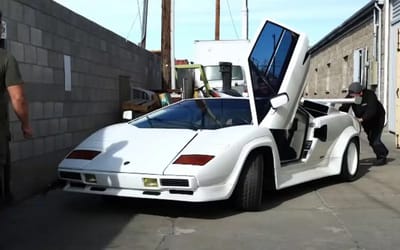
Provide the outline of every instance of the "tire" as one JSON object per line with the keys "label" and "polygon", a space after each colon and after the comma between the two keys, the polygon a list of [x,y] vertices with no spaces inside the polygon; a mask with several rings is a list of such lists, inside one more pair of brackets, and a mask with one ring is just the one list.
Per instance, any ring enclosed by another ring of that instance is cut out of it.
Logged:
{"label": "tire", "polygon": [[355,139],[352,139],[348,144],[343,156],[340,176],[343,181],[347,181],[348,182],[357,179],[359,171],[359,145]]}
{"label": "tire", "polygon": [[237,184],[234,196],[235,207],[240,210],[251,211],[255,211],[260,210],[262,202],[263,186],[263,178],[264,162],[262,154],[258,153],[259,154],[251,154],[248,159],[247,159]]}

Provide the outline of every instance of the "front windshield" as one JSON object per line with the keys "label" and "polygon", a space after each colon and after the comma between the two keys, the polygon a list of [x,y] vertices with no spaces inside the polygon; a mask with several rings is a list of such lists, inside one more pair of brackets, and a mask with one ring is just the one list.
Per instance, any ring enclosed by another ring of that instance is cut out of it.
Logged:
{"label": "front windshield", "polygon": [[298,39],[298,34],[284,28],[268,21],[264,27],[258,38],[248,59],[251,74],[254,98],[265,101],[264,105],[257,105],[257,113],[259,122],[268,112],[270,108],[269,101],[272,97],[276,96],[278,93]]}
{"label": "front windshield", "polygon": [[[221,80],[222,82],[222,74],[221,74],[219,65],[208,65],[203,67],[208,80],[211,81]],[[242,67],[238,65],[232,65],[232,80],[243,80],[243,78]]]}
{"label": "front windshield", "polygon": [[188,99],[164,108],[147,115],[144,115],[137,119],[129,123],[139,128],[166,128],[189,129],[195,130],[200,129],[217,129],[232,126],[251,124],[251,113],[248,99],[242,99],[238,98],[232,99],[226,99],[222,98],[214,99],[211,98],[207,99]]}

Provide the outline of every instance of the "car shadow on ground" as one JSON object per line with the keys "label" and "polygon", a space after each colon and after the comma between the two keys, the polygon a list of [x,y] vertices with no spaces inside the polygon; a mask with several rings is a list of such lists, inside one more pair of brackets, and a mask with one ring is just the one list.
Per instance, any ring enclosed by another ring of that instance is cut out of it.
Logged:
{"label": "car shadow on ground", "polygon": [[[101,207],[103,212],[118,213],[134,215],[135,214],[147,214],[175,218],[182,217],[208,219],[215,219],[232,216],[242,212],[234,208],[233,204],[230,200],[224,201],[207,202],[199,203],[170,201],[151,199],[143,199],[119,197],[107,196],[102,196],[79,194],[74,194],[75,198],[69,201],[68,207],[72,210],[77,210],[84,211],[87,207],[91,208],[94,206]],[[315,191],[319,189],[328,187],[334,185],[338,185],[342,182],[339,177],[334,176],[317,180],[280,190],[274,191],[265,191],[261,211],[264,211],[278,207],[285,202]],[[360,160],[359,177],[361,178],[369,172],[371,167],[376,167],[373,165],[375,158],[365,158]],[[88,207],[88,202],[94,202],[93,206]],[[78,201],[77,199],[85,200],[84,203]],[[62,193],[65,195],[73,195],[70,193]],[[395,159],[388,159],[389,163]],[[59,189],[60,185],[53,187]]]}
{"label": "car shadow on ground", "polygon": [[[264,193],[263,206],[262,210],[272,209],[277,207],[288,200],[293,199],[329,186],[337,185],[343,182],[339,176],[332,176],[305,183],[284,189],[283,190],[271,191]],[[372,167],[381,167],[379,166],[375,166],[374,163],[376,159],[374,158],[364,158],[360,160],[359,171],[356,181],[364,176],[369,172]],[[392,158],[388,158],[387,163],[394,161]]]}
{"label": "car shadow on ground", "polygon": [[[161,216],[165,216],[173,218],[184,217],[207,219],[216,219],[235,215],[242,212],[234,208],[233,204],[230,200],[224,201],[197,203],[187,202],[169,201],[150,199],[141,199],[117,197],[110,197],[104,196],[101,198],[105,205],[111,209],[122,209],[125,211]],[[278,207],[283,203],[287,201],[315,191],[319,189],[339,184],[342,182],[338,176],[333,176],[309,182],[281,190],[264,192],[262,207],[260,211],[264,211]],[[375,158],[365,158],[360,161],[359,175],[358,178],[361,178],[369,172],[371,167],[378,167],[373,165]],[[388,162],[394,160],[388,158]]]}

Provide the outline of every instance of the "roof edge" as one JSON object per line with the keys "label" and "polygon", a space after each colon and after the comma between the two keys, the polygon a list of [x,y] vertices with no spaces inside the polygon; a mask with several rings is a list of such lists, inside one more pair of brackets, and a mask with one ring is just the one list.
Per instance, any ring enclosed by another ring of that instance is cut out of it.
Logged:
{"label": "roof edge", "polygon": [[339,26],[330,32],[320,40],[314,45],[311,47],[309,51],[311,55],[317,51],[321,50],[325,47],[331,42],[340,37],[351,29],[352,25],[354,27],[355,25],[363,23],[369,16],[369,11],[372,11],[374,7],[376,1],[375,0],[371,0],[371,1],[359,10],[346,20]]}

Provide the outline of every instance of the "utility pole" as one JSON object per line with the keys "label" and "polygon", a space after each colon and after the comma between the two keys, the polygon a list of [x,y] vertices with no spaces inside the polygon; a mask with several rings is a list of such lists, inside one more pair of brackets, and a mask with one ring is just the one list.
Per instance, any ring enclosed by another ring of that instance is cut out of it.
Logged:
{"label": "utility pole", "polygon": [[171,41],[170,37],[171,29],[170,24],[171,26],[171,0],[162,0],[162,27],[161,46],[162,80],[162,89],[165,90],[171,89],[171,64],[170,66],[171,58]]}
{"label": "utility pole", "polygon": [[215,19],[215,40],[220,40],[220,0],[216,0],[216,4]]}
{"label": "utility pole", "polygon": [[146,43],[147,29],[147,25],[148,7],[148,0],[144,0],[143,3],[143,16],[142,21],[141,36],[141,40],[139,44],[141,48],[146,48]]}

